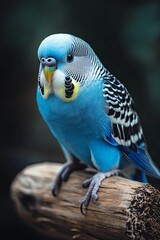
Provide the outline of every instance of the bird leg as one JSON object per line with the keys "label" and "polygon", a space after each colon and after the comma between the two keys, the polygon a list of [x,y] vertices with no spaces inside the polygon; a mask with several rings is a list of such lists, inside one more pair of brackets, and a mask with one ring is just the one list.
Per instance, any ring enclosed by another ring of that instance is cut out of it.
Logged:
{"label": "bird leg", "polygon": [[85,188],[89,187],[88,188],[88,190],[84,198],[81,203],[80,208],[81,213],[84,215],[84,206],[87,207],[90,201],[91,198],[94,203],[96,202],[98,198],[98,194],[97,193],[99,189],[101,182],[106,178],[108,178],[115,175],[123,175],[120,170],[116,169],[109,171],[105,173],[99,172],[97,173],[92,177],[88,179],[84,180],[83,184],[82,182],[82,187]]}
{"label": "bird leg", "polygon": [[61,170],[59,172],[54,181],[52,186],[51,191],[53,195],[54,196],[56,197],[58,193],[58,191],[59,191],[62,184],[62,182],[63,182],[67,181],[69,176],[72,172],[76,170],[84,169],[88,166],[84,164],[79,161],[78,159],[74,158],[74,160],[70,162],[65,163]]}

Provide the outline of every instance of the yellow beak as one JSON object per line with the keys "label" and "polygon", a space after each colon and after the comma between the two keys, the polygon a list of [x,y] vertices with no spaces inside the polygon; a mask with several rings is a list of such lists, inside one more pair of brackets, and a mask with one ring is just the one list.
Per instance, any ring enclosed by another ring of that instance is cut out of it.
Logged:
{"label": "yellow beak", "polygon": [[44,69],[44,74],[48,83],[50,84],[48,85],[51,85],[52,79],[52,77],[56,69],[56,67],[51,67],[45,66]]}

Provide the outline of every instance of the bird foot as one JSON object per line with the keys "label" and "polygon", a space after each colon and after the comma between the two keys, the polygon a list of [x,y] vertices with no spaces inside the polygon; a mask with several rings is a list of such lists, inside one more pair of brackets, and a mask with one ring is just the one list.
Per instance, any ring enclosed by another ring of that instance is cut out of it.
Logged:
{"label": "bird foot", "polygon": [[59,191],[62,184],[62,182],[63,182],[67,181],[69,176],[72,172],[76,170],[85,169],[87,166],[86,165],[82,163],[77,160],[77,161],[70,162],[65,164],[64,165],[56,177],[56,179],[55,179],[51,188],[52,195],[56,197]]}
{"label": "bird foot", "polygon": [[81,203],[80,208],[81,213],[84,215],[84,207],[87,207],[91,199],[94,203],[96,202],[98,198],[98,194],[97,193],[99,189],[101,182],[106,178],[108,178],[115,175],[121,175],[121,171],[117,169],[115,169],[110,171],[109,171],[105,173],[100,172],[96,173],[93,177],[85,180],[84,181],[82,184],[82,187],[85,188],[89,187],[87,192],[84,198]]}

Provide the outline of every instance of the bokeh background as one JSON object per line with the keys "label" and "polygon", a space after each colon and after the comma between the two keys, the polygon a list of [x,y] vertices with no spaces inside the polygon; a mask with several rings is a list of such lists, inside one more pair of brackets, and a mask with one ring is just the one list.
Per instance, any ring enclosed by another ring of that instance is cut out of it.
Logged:
{"label": "bokeh background", "polygon": [[[10,196],[10,185],[16,174],[26,166],[35,162],[52,161],[64,161],[64,159],[59,146],[52,136],[42,119],[38,111],[35,99],[38,68],[37,49],[41,41],[47,36],[54,33],[70,33],[78,36],[89,42],[106,67],[119,79],[125,84],[132,96],[135,102],[137,111],[140,117],[148,144],[149,151],[157,165],[160,167],[160,129],[159,125],[160,121],[160,1],[152,0],[131,1],[121,0],[91,0],[48,0],[44,1],[40,0],[19,0],[9,1],[5,0],[0,8],[1,28],[0,46],[1,48],[0,68],[1,88],[0,94],[1,98],[0,139],[1,148],[0,165],[0,240],[14,238],[18,239],[47,239],[29,228],[20,220],[15,211]],[[159,187],[158,181],[153,179],[148,179],[154,186]]]}

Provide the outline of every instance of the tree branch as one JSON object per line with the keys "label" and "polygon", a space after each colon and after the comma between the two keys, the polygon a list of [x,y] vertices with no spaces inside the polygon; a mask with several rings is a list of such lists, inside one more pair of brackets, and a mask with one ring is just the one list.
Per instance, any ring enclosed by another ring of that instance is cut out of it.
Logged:
{"label": "tree branch", "polygon": [[51,236],[58,239],[78,239],[82,240],[85,239],[89,240],[104,239],[112,240],[117,239],[121,240],[134,239],[152,239],[156,240],[160,239],[160,192],[148,184],[144,184],[126,179],[121,177],[112,177],[104,180],[98,192],[99,198],[95,204],[91,202],[86,210],[86,214],[82,215],[79,208],[82,200],[86,192],[82,187],[83,180],[93,175],[93,173],[86,171],[77,171],[71,174],[69,179],[65,184],[64,182],[57,198],[53,198],[50,191],[53,179],[62,166],[61,164],[51,163],[43,163],[29,166],[20,173],[18,175],[13,182],[11,188],[11,196],[18,212],[21,218],[25,220],[28,224],[47,235]]}

